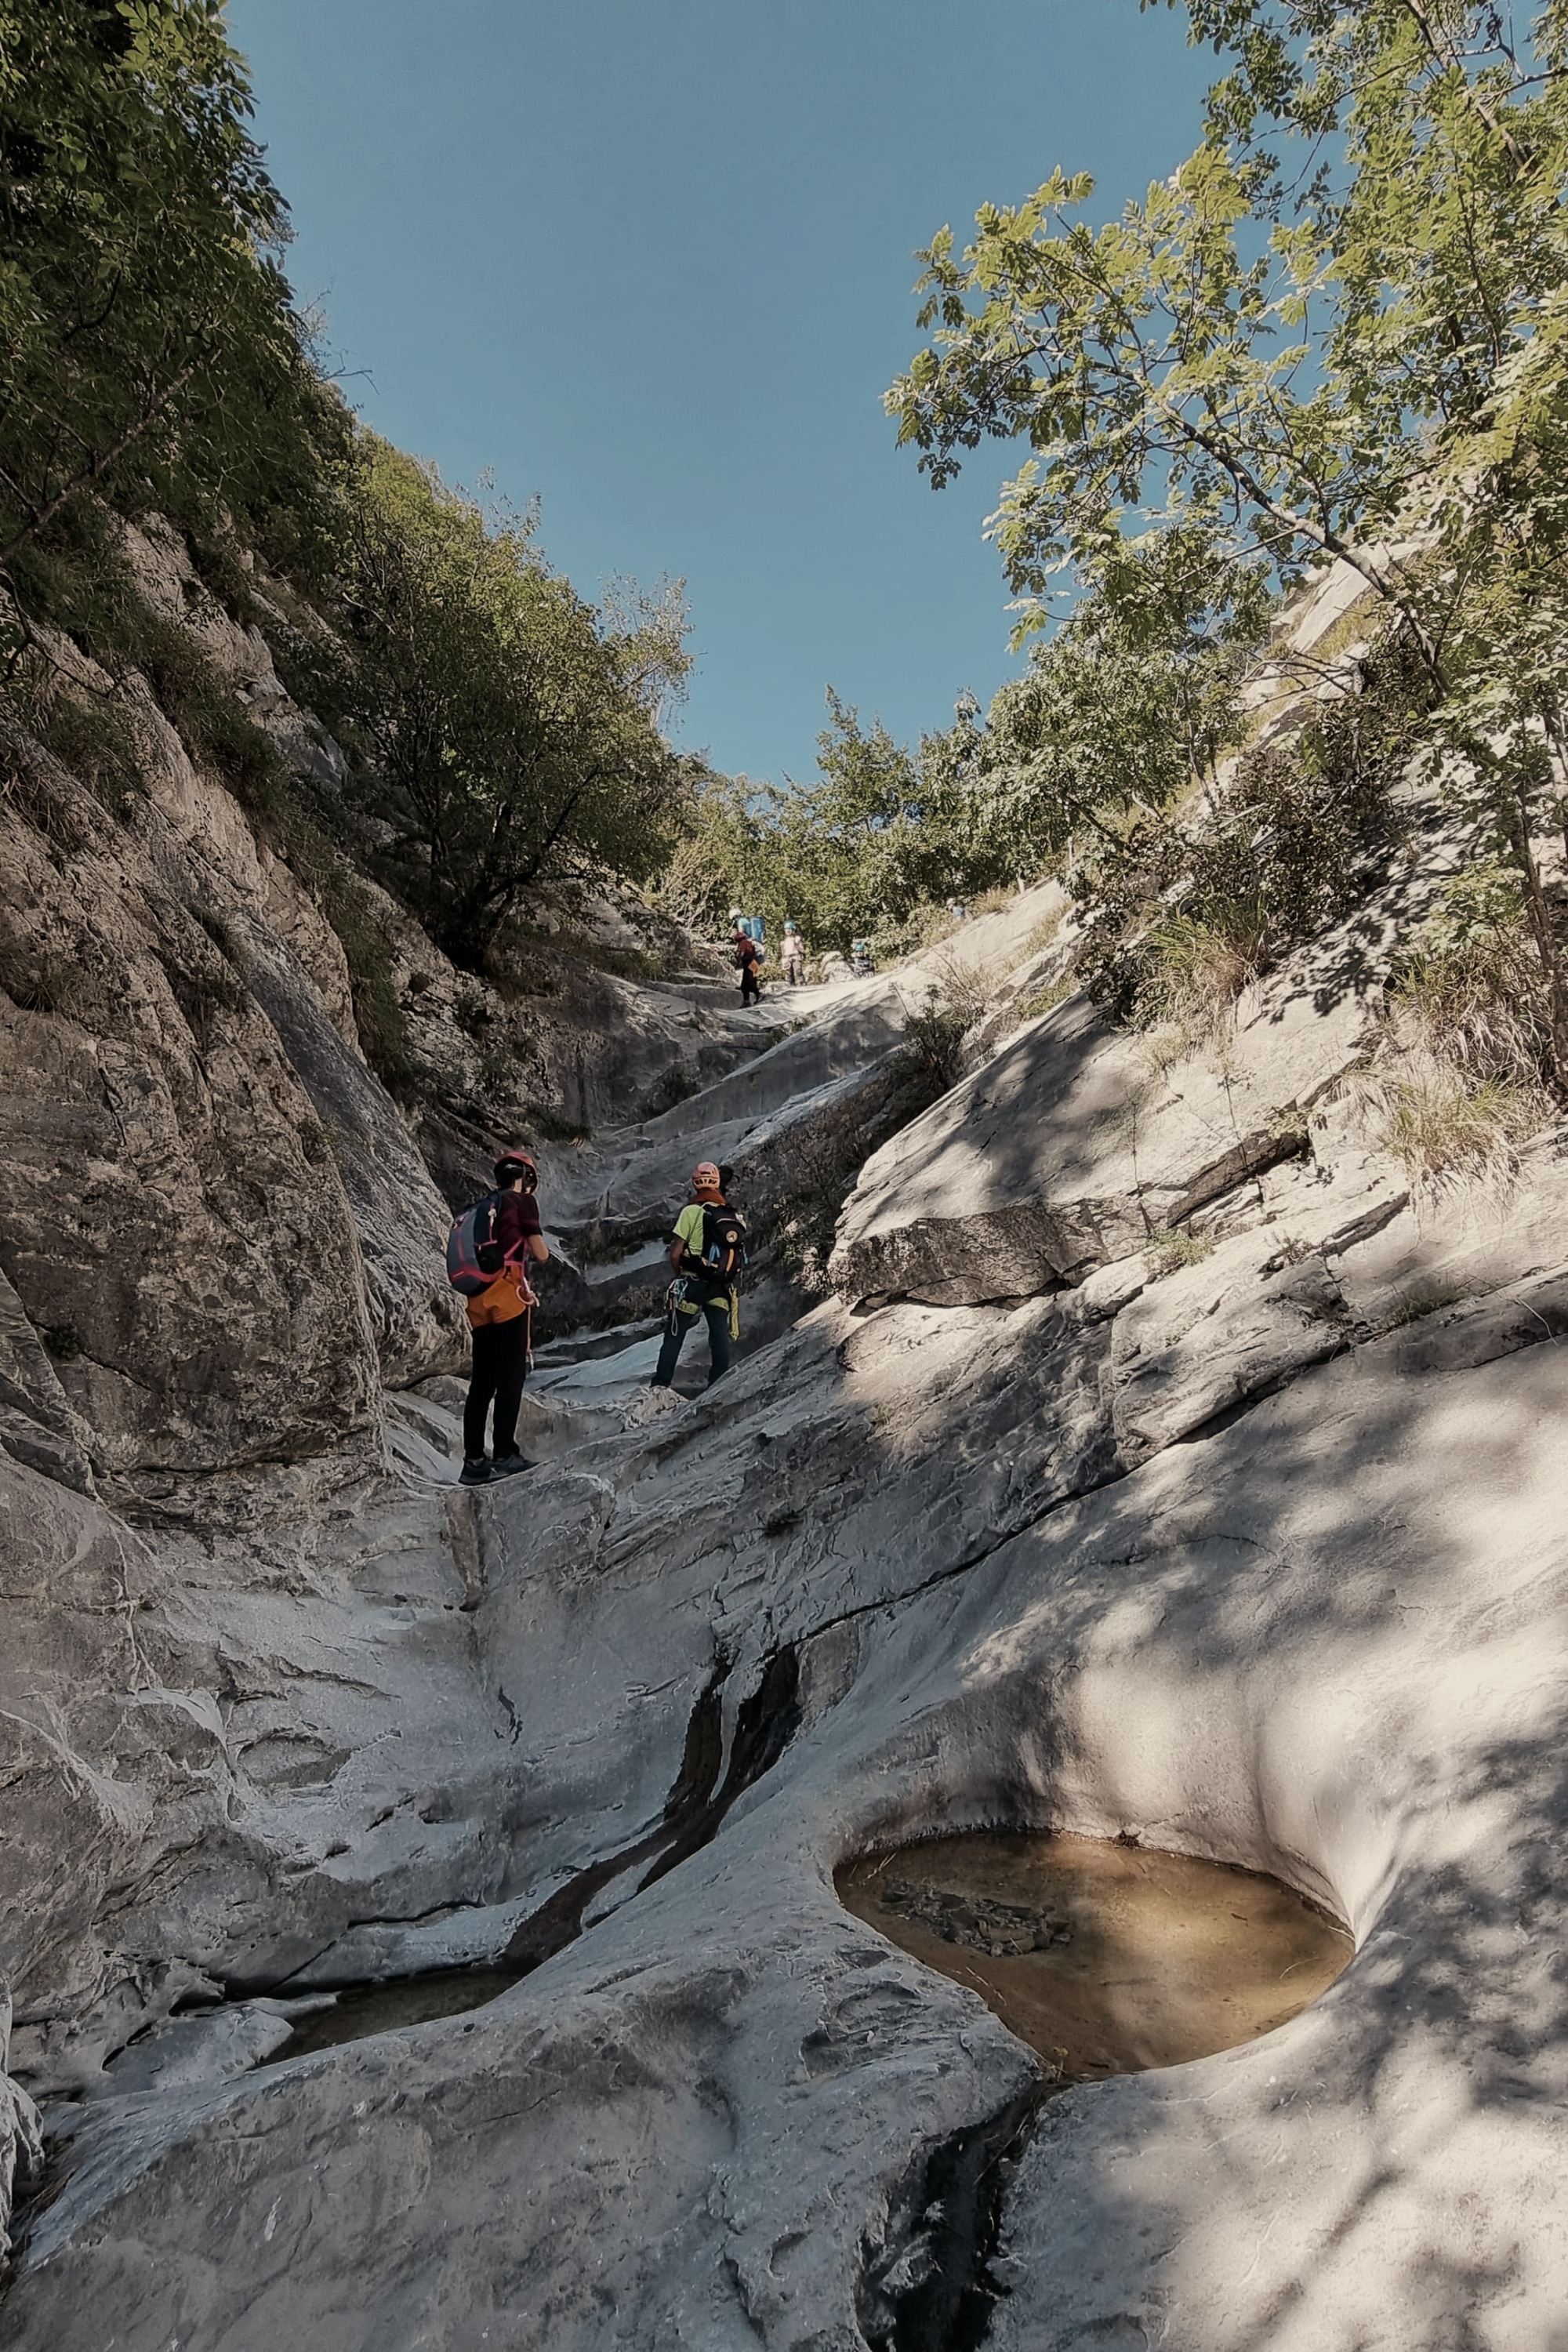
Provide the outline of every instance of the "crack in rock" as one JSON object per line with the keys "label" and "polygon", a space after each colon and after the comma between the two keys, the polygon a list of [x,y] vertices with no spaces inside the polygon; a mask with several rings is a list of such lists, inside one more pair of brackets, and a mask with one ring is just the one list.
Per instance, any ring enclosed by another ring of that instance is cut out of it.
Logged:
{"label": "crack in rock", "polygon": [[889,2208],[888,2230],[881,2248],[865,2247],[866,2263],[856,2293],[856,2319],[872,2352],[973,2352],[985,2341],[998,2300],[1008,2291],[994,2271],[1006,2187],[1050,2088],[1037,2082],[994,2114],[930,2146]]}

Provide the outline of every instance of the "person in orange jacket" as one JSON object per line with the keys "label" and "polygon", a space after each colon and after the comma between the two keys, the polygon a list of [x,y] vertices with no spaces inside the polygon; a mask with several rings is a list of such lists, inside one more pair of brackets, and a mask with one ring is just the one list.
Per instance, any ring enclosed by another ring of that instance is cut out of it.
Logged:
{"label": "person in orange jacket", "polygon": [[[533,1467],[516,1447],[516,1424],[528,1368],[532,1295],[526,1277],[529,1264],[547,1262],[550,1253],[542,1235],[536,1197],[538,1170],[528,1151],[513,1149],[496,1161],[497,1209],[494,1234],[506,1253],[501,1270],[489,1286],[468,1299],[467,1311],[473,1336],[472,1372],[464,1413],[464,1459],[459,1483],[473,1486]],[[493,1405],[493,1459],[486,1456],[486,1424]]]}

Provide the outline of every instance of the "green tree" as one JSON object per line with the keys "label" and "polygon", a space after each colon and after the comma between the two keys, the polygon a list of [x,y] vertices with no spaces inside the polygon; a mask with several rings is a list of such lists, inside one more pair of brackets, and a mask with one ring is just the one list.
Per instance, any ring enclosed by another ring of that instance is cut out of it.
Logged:
{"label": "green tree", "polygon": [[1550,0],[1516,53],[1500,11],[1456,0],[1371,0],[1352,10],[1313,0],[1189,0],[1193,35],[1228,53],[1232,69],[1211,90],[1205,141],[1173,177],[1099,229],[1079,217],[1092,183],[1058,172],[1022,206],[981,210],[974,240],[960,258],[945,229],[929,248],[921,322],[935,334],[888,396],[900,432],[939,486],[985,436],[1026,438],[1035,453],[1005,492],[995,529],[1011,583],[1037,625],[1055,593],[1092,580],[1118,539],[1197,532],[1243,577],[1259,562],[1283,581],[1314,558],[1339,557],[1363,574],[1426,671],[1434,751],[1461,755],[1461,797],[1520,872],[1552,1006],[1558,1085],[1568,1089],[1568,1011],[1552,924],[1531,845],[1562,783],[1547,754],[1565,685],[1551,629],[1530,633],[1521,660],[1510,568],[1530,541],[1535,596],[1560,596],[1553,480],[1560,440],[1564,180],[1568,164],[1568,5]]}
{"label": "green tree", "polygon": [[315,374],[279,262],[287,215],[246,127],[251,102],[242,64],[226,39],[218,0],[0,0],[0,570],[14,566],[83,497],[162,507],[184,520],[226,513],[264,539],[269,518],[294,544],[320,530],[329,464],[342,444],[345,412]]}
{"label": "green tree", "polygon": [[374,814],[392,827],[392,869],[405,895],[453,960],[477,971],[501,925],[536,885],[611,870],[643,880],[664,867],[691,794],[692,769],[666,741],[660,722],[688,668],[679,590],[645,597],[621,585],[607,614],[587,605],[535,548],[533,518],[487,514],[414,459],[363,434],[348,497],[342,593],[350,656],[342,695],[348,722],[369,757],[365,791]]}
{"label": "green tree", "polygon": [[818,736],[818,775],[812,783],[778,785],[741,778],[709,777],[701,790],[690,834],[677,852],[665,887],[675,911],[719,929],[732,904],[764,916],[774,939],[792,917],[814,950],[847,950],[857,933],[896,932],[923,906],[955,890],[965,894],[1011,877],[1011,845],[975,832],[977,802],[962,755],[966,719],[950,734],[929,734],[913,753],[879,720],[864,727],[856,709],[828,689],[829,725]]}
{"label": "green tree", "polygon": [[998,690],[984,725],[963,714],[948,741],[954,776],[963,799],[963,830],[1005,871],[1028,874],[1061,863],[1077,839],[1120,851],[1129,823],[1157,816],[1193,790],[1213,782],[1220,755],[1240,738],[1237,689],[1243,668],[1265,633],[1269,606],[1264,565],[1239,566],[1217,558],[1206,535],[1185,528],[1132,541],[1115,539],[1099,560],[1090,592],[1051,637],[1033,641],[1026,673]]}

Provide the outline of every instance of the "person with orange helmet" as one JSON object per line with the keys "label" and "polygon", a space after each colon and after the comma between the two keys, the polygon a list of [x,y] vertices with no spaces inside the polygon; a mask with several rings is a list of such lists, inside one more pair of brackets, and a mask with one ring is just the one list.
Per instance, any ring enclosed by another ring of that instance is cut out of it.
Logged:
{"label": "person with orange helmet", "polygon": [[[536,1197],[538,1170],[528,1150],[510,1149],[494,1164],[497,1191],[478,1207],[487,1213],[485,1247],[499,1263],[499,1271],[488,1286],[467,1297],[467,1311],[473,1336],[472,1373],[464,1412],[464,1461],[458,1482],[472,1486],[533,1467],[516,1446],[516,1425],[529,1363],[531,1307],[536,1302],[526,1274],[529,1264],[547,1262],[550,1253],[542,1235]],[[493,1456],[486,1458],[486,1426],[493,1403]]]}
{"label": "person with orange helmet", "polygon": [[652,1387],[669,1388],[684,1339],[700,1315],[707,1321],[710,1352],[710,1386],[730,1370],[731,1341],[739,1337],[738,1279],[747,1261],[746,1231],[742,1221],[724,1200],[723,1171],[706,1160],[692,1171],[693,1198],[678,1218],[669,1255],[676,1275],[668,1294],[665,1328]]}

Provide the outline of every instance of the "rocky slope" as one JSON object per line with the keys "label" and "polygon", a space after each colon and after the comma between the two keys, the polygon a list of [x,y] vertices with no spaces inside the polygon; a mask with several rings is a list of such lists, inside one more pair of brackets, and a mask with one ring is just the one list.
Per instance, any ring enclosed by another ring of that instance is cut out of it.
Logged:
{"label": "rocky slope", "polygon": [[[910,2347],[1160,2343],[1194,2352],[1552,2344],[1565,2284],[1563,1412],[1568,1402],[1568,1129],[1536,1138],[1509,1196],[1413,1197],[1354,1085],[1377,1004],[1377,956],[1325,940],[1247,997],[1223,1045],[1157,1067],[1077,1000],[1021,1018],[1054,956],[1048,891],[971,928],[921,971],[808,994],[742,1033],[690,982],[716,1067],[689,1101],[546,1154],[544,1209],[578,1255],[563,1292],[601,1331],[544,1350],[523,1411],[534,1475],[476,1496],[452,1486],[458,1389],[432,1265],[442,1211],[405,1121],[364,1067],[309,910],[225,888],[234,961],[189,910],[188,837],[157,800],[122,843],[36,760],[8,802],[28,973],[81,965],[81,993],[12,989],[5,1213],[13,1291],[0,1297],[4,1952],[14,2015],[0,2138],[23,2199],[0,2337],[7,2351],[389,2346]],[[1330,1994],[1287,2026],[1215,2058],[1063,2092],[972,1992],[923,1969],[838,1906],[831,1873],[847,1857],[949,1829],[1077,1829],[1270,1871],[1349,1923],[1357,1956]],[[959,1086],[868,1161],[840,1225],[833,1295],[750,1349],[710,1396],[652,1396],[637,1288],[698,1149],[734,1159],[762,1201],[818,1122],[873,1080],[914,997],[952,954],[986,965],[1004,998]],[[289,2056],[297,2026],[337,1989],[502,1962],[511,1981],[485,2005]],[[180,990],[239,976],[199,1034]],[[85,831],[68,857],[38,847],[47,806]],[[637,1013],[664,1052],[679,988]]]}

